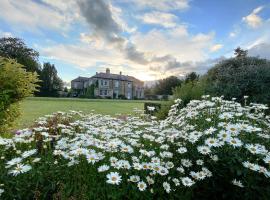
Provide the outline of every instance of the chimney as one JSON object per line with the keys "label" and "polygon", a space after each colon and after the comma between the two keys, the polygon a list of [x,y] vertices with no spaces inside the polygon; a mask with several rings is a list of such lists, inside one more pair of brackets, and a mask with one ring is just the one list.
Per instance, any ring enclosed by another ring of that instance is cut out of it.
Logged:
{"label": "chimney", "polygon": [[110,74],[110,69],[108,67],[106,70],[106,74]]}
{"label": "chimney", "polygon": [[122,75],[122,72],[120,70],[120,75]]}

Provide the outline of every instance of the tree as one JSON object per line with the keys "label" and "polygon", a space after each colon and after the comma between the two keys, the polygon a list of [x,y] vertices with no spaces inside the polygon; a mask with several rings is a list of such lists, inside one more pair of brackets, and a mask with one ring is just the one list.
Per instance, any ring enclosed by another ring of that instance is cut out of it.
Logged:
{"label": "tree", "polygon": [[169,77],[168,77],[164,79],[159,80],[156,84],[155,88],[154,89],[154,93],[160,95],[172,95],[173,88],[175,88],[177,86],[181,85],[182,81],[178,78],[175,76],[171,76]]}
{"label": "tree", "polygon": [[244,50],[239,47],[237,47],[234,51],[234,56],[235,54],[236,58],[243,58],[247,56],[248,51],[246,50]]}
{"label": "tree", "polygon": [[43,66],[43,68],[41,72],[40,78],[42,82],[41,83],[40,94],[38,95],[43,96],[59,96],[58,92],[63,90],[63,81],[58,77],[57,72],[57,71],[54,65],[49,63],[44,63]]}
{"label": "tree", "polygon": [[39,64],[38,61],[39,53],[36,51],[30,48],[28,48],[22,40],[18,38],[6,37],[2,38],[0,38],[0,56],[14,59],[19,63],[23,65],[27,71],[39,73],[41,69]]}
{"label": "tree", "polygon": [[199,76],[196,72],[193,72],[189,73],[187,76],[186,74],[185,83],[197,81],[199,80]]}
{"label": "tree", "polygon": [[270,66],[270,61],[265,59],[261,59],[256,57],[243,57],[240,59],[236,57],[221,61],[221,62],[207,72],[207,76],[208,84],[207,91],[211,94],[215,96],[219,96],[223,95],[227,99],[235,98],[239,101],[243,100],[243,96],[249,96],[249,99],[251,102],[264,103],[270,104]]}
{"label": "tree", "polygon": [[30,96],[36,91],[38,87],[37,83],[38,83],[37,73],[27,72],[20,63],[19,65],[15,60],[6,58],[0,57],[0,133],[8,128],[20,114],[18,102],[24,99],[25,97]]}

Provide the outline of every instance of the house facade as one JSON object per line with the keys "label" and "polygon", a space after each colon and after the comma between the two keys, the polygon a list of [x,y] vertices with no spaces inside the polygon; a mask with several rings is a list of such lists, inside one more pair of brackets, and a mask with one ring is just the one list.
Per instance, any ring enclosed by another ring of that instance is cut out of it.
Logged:
{"label": "house facade", "polygon": [[109,68],[107,68],[105,73],[97,73],[93,76],[89,78],[85,77],[79,77],[71,81],[71,87],[74,92],[74,96],[84,95],[88,87],[92,85],[94,86],[94,96],[104,98],[113,98],[117,99],[121,98],[132,99],[144,99],[144,82],[141,81],[132,76],[122,75],[122,73],[116,74],[111,74]]}

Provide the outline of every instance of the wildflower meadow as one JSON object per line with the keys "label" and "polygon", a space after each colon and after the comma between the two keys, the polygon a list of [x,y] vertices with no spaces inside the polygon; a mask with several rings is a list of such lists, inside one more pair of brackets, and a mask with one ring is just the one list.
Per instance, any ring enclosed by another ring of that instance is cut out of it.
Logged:
{"label": "wildflower meadow", "polygon": [[183,107],[181,99],[177,99],[171,108],[166,119],[160,121],[137,110],[136,115],[123,118],[97,114],[84,114],[78,111],[58,112],[39,118],[33,127],[17,131],[12,138],[0,138],[0,191],[1,199],[230,199],[270,199],[270,117],[266,114],[268,107],[261,104],[248,104],[242,105],[233,100],[229,101],[219,97],[203,96],[202,100],[193,100]]}

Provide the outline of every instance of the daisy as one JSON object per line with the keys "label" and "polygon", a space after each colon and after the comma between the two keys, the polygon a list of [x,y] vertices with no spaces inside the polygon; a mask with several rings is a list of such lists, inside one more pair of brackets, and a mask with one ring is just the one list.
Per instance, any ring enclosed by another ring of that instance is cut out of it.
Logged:
{"label": "daisy", "polygon": [[163,182],[163,186],[164,190],[168,193],[170,193],[171,189],[170,184],[167,182]]}
{"label": "daisy", "polygon": [[188,177],[183,177],[185,178],[181,178],[181,180],[183,185],[188,187],[192,186],[195,182]]}
{"label": "daisy", "polygon": [[15,168],[9,171],[9,174],[13,174],[11,175],[16,176],[23,173],[30,171],[32,168],[31,166],[26,164],[27,165],[21,164],[17,164]]}
{"label": "daisy", "polygon": [[232,184],[242,188],[244,187],[241,181],[234,179],[232,182]]}
{"label": "daisy", "polygon": [[142,181],[138,182],[137,186],[140,191],[144,191],[147,187],[146,183]]}
{"label": "daisy", "polygon": [[150,178],[152,177],[147,176],[146,179],[148,184],[151,185],[155,183],[154,179]]}
{"label": "daisy", "polygon": [[26,151],[21,155],[23,156],[21,157],[26,158],[33,155],[33,154],[37,153],[37,150],[35,149],[31,149],[33,150]]}
{"label": "daisy", "polygon": [[204,161],[199,159],[199,160],[196,161],[196,164],[199,165],[203,165],[204,163]]}
{"label": "daisy", "polygon": [[183,147],[181,147],[177,149],[177,152],[181,154],[186,153],[187,152],[187,148]]}
{"label": "daisy", "polygon": [[98,172],[103,172],[109,170],[110,167],[107,165],[102,165],[98,168]]}
{"label": "daisy", "polygon": [[211,151],[209,147],[205,146],[198,146],[197,148],[198,152],[204,155],[206,155],[210,153]]}
{"label": "daisy", "polygon": [[209,146],[210,147],[215,147],[219,146],[219,141],[215,138],[209,138],[205,140],[205,144]]}
{"label": "daisy", "polygon": [[0,188],[0,198],[1,196],[4,191],[4,190]]}
{"label": "daisy", "polygon": [[130,177],[128,180],[131,182],[134,182],[135,183],[140,181],[140,177],[135,175],[133,175],[131,176]]}
{"label": "daisy", "polygon": [[185,167],[191,167],[192,166],[192,162],[188,159],[181,159],[181,164]]}
{"label": "daisy", "polygon": [[232,138],[227,142],[234,147],[238,147],[242,146],[243,142],[242,144],[242,141],[237,138]]}
{"label": "daisy", "polygon": [[216,136],[220,137],[218,138],[224,141],[226,141],[230,140],[231,136],[230,132],[224,131],[226,130],[221,130],[219,134]]}
{"label": "daisy", "polygon": [[179,179],[175,178],[173,178],[172,181],[174,182],[175,186],[179,186],[180,184],[180,183]]}
{"label": "daisy", "polygon": [[18,157],[16,158],[14,158],[6,163],[7,164],[6,168],[9,168],[14,165],[19,164],[21,163],[22,159],[23,158]]}
{"label": "daisy", "polygon": [[119,185],[122,179],[120,178],[122,178],[119,174],[118,172],[112,172],[108,174],[107,174],[106,178],[107,176],[107,180],[106,182],[110,184],[117,185]]}

